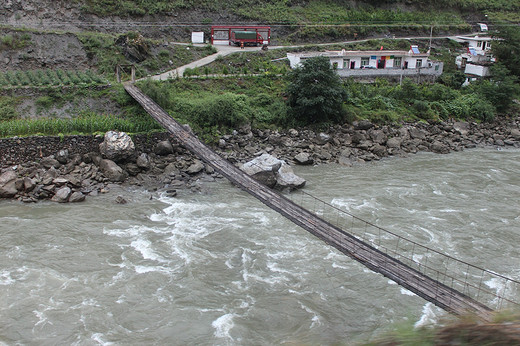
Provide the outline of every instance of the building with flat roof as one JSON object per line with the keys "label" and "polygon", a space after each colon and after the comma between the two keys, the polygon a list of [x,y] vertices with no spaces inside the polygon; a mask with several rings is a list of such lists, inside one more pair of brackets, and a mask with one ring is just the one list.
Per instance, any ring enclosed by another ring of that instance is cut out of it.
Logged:
{"label": "building with flat roof", "polygon": [[[353,51],[342,50],[338,51],[310,52],[304,53],[288,53],[287,57],[290,63],[291,68],[295,68],[308,58],[319,56],[323,56],[329,58],[331,64],[336,70],[341,77],[349,77],[371,79],[382,77],[390,77],[397,78],[409,77],[423,81],[430,79],[434,79],[442,74],[443,68],[443,63],[429,60],[430,52],[421,53],[417,46],[411,46],[409,51],[389,50]],[[424,78],[414,78],[412,77],[422,77]]]}

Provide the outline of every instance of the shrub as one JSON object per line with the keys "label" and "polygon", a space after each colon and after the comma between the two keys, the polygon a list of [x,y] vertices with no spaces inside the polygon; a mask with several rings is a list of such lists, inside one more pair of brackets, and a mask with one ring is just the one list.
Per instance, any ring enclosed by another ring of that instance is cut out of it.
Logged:
{"label": "shrub", "polygon": [[494,118],[496,110],[489,102],[475,94],[467,94],[445,103],[445,107],[448,113],[452,117],[462,119],[474,118],[481,121],[488,121]]}
{"label": "shrub", "polygon": [[289,76],[290,82],[287,91],[289,98],[288,102],[296,119],[303,124],[309,124],[325,122],[338,122],[343,120],[343,113],[342,106],[345,99],[346,95],[339,77],[332,68],[328,58],[322,57],[316,57],[305,60],[301,67],[294,69]]}
{"label": "shrub", "polygon": [[14,103],[12,98],[6,97],[0,97],[0,122],[14,119],[18,117],[18,114]]}

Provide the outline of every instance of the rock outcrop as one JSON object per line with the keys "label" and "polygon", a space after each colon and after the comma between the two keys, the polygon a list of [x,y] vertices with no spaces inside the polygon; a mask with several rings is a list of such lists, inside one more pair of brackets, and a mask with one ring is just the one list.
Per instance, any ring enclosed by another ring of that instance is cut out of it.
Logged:
{"label": "rock outcrop", "polygon": [[280,160],[273,156],[265,153],[260,156],[240,166],[240,169],[258,181],[269,187],[281,190],[286,189],[294,189],[301,188],[305,185],[306,181],[302,178],[295,175],[291,167],[284,161]]}

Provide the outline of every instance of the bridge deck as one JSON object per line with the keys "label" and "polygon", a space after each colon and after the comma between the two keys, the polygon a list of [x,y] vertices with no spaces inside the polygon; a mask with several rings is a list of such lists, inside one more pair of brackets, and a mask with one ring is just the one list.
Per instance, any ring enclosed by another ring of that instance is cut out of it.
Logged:
{"label": "bridge deck", "polygon": [[464,294],[429,277],[382,252],[333,225],[255,180],[218,155],[179,124],[152,100],[141,92],[135,85],[126,84],[125,89],[146,111],[166,129],[183,145],[194,154],[200,158],[233,183],[259,200],[266,205],[335,248],[364,265],[374,272],[378,272],[400,285],[449,312],[460,315],[471,313],[475,314],[484,320],[490,320],[492,310],[486,306]]}

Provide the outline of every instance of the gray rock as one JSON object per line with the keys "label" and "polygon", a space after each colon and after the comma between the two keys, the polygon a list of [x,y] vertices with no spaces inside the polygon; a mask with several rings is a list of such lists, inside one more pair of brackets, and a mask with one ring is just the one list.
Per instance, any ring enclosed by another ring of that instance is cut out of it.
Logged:
{"label": "gray rock", "polygon": [[135,176],[140,173],[141,169],[139,168],[137,164],[131,162],[126,164],[126,170],[131,176]]}
{"label": "gray rock", "polygon": [[370,149],[372,153],[379,157],[383,157],[387,155],[386,147],[379,144],[376,144]]}
{"label": "gray rock", "polygon": [[289,136],[294,137],[298,137],[299,133],[296,129],[289,129],[288,132]]}
{"label": "gray rock", "polygon": [[368,130],[375,126],[368,120],[361,120],[357,122],[354,122],[354,129],[357,130]]}
{"label": "gray rock", "polygon": [[69,182],[68,179],[66,179],[62,177],[58,177],[53,180],[52,183],[53,184],[57,186],[62,186],[68,183]]}
{"label": "gray rock", "polygon": [[24,177],[23,182],[24,180],[24,189],[26,192],[30,192],[31,191],[35,188],[36,184],[36,183],[33,179],[28,177]]}
{"label": "gray rock", "polygon": [[73,192],[69,198],[68,202],[73,203],[81,202],[85,201],[86,197],[82,192],[76,191],[77,192]]}
{"label": "gray rock", "polygon": [[398,131],[399,133],[399,137],[400,137],[404,139],[408,139],[410,136],[408,129],[405,127],[401,127],[401,129],[400,127]]}
{"label": "gray rock", "polygon": [[520,129],[511,129],[510,134],[514,139],[518,141],[519,139],[520,141]]}
{"label": "gray rock", "polygon": [[191,164],[187,170],[187,173],[191,175],[196,174],[200,172],[204,169],[204,165],[201,161],[197,160],[195,160],[195,161],[192,165]]}
{"label": "gray rock", "polygon": [[53,201],[60,203],[64,203],[68,202],[68,200],[71,194],[71,189],[68,187],[63,187],[59,189],[58,189],[55,194],[51,199]]}
{"label": "gray rock", "polygon": [[410,127],[408,131],[411,138],[414,139],[419,139],[423,140],[426,139],[426,133],[420,129],[416,127]]}
{"label": "gray rock", "polygon": [[396,137],[392,137],[387,140],[386,144],[388,148],[400,148],[402,141],[400,138]]}
{"label": "gray rock", "polygon": [[318,134],[315,139],[316,144],[321,145],[325,145],[325,144],[330,142],[331,141],[331,137],[327,134],[322,132]]}
{"label": "gray rock", "polygon": [[466,122],[455,122],[454,121],[453,126],[454,131],[458,133],[463,136],[466,136],[470,130],[470,124]]}
{"label": "gray rock", "polygon": [[135,154],[135,146],[131,138],[124,132],[109,131],[105,133],[104,140],[99,146],[100,151],[103,157],[112,161],[117,162],[123,161],[131,157]]}
{"label": "gray rock", "polygon": [[63,149],[65,150],[60,150],[56,155],[56,159],[59,163],[63,164],[67,164],[69,160],[69,153],[67,149]]}
{"label": "gray rock", "polygon": [[45,157],[40,162],[43,167],[47,169],[54,168],[58,168],[60,167],[60,163],[55,158],[51,157]]}
{"label": "gray rock", "polygon": [[304,187],[306,183],[305,179],[302,178],[296,175],[288,164],[283,163],[280,168],[277,172],[276,176],[277,180],[277,183],[275,187],[280,189],[284,189],[288,188],[292,190]]}
{"label": "gray rock", "polygon": [[450,152],[450,148],[446,145],[443,143],[439,141],[435,141],[431,144],[430,149],[431,151],[435,153],[437,153],[446,154]]}
{"label": "gray rock", "polygon": [[240,166],[240,169],[258,181],[272,188],[283,189],[288,188],[292,189],[301,187],[305,185],[305,180],[295,175],[290,167],[283,161],[269,154],[264,154]]}
{"label": "gray rock", "polygon": [[137,158],[136,163],[138,167],[144,170],[148,170],[150,167],[151,166],[149,156],[145,153],[143,153]]}
{"label": "gray rock", "polygon": [[386,143],[387,139],[387,135],[381,130],[370,130],[369,133],[369,135],[373,142],[378,144],[382,144]]}
{"label": "gray rock", "polygon": [[351,140],[352,144],[358,144],[362,142],[366,141],[366,137],[363,133],[359,132],[355,132],[351,137]]}
{"label": "gray rock", "polygon": [[301,152],[294,157],[295,162],[302,165],[309,165],[313,164],[313,160],[309,153]]}
{"label": "gray rock", "polygon": [[10,198],[16,195],[18,191],[16,188],[16,181],[18,178],[17,173],[12,170],[7,170],[7,171],[0,175],[0,198]]}
{"label": "gray rock", "polygon": [[117,165],[114,161],[108,159],[104,159],[100,161],[99,168],[105,177],[109,179],[110,181],[115,182],[123,182],[126,177],[127,176],[121,167]]}
{"label": "gray rock", "polygon": [[164,169],[164,174],[169,175],[175,175],[180,173],[180,171],[177,167],[176,163],[172,162],[173,163],[169,163]]}
{"label": "gray rock", "polygon": [[16,179],[15,182],[15,187],[17,190],[18,191],[23,191],[24,189],[24,183],[23,179]]}
{"label": "gray rock", "polygon": [[169,140],[165,140],[158,143],[157,144],[154,150],[155,154],[162,156],[167,156],[165,155],[173,154],[174,152],[173,146]]}

